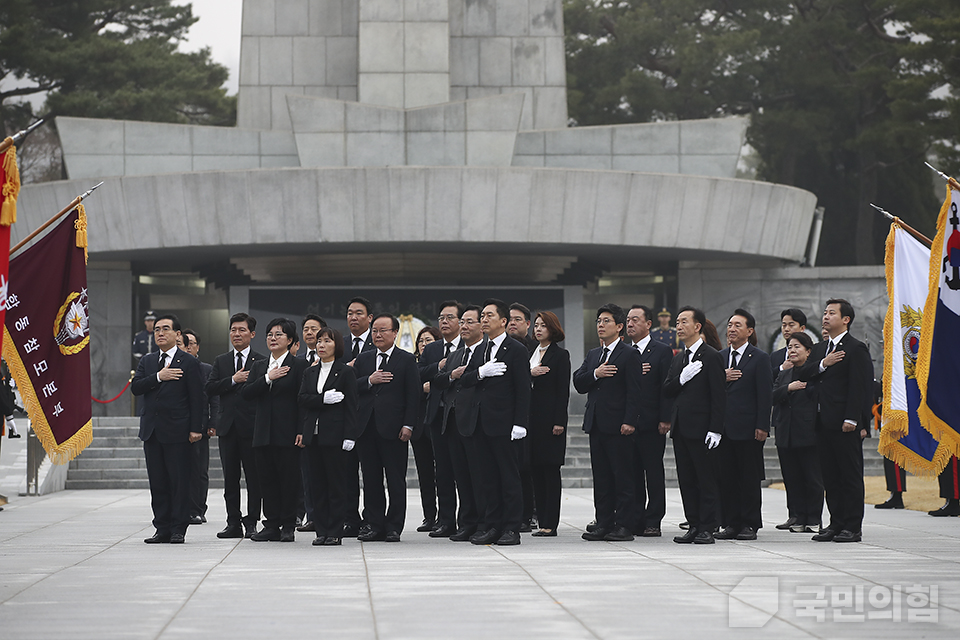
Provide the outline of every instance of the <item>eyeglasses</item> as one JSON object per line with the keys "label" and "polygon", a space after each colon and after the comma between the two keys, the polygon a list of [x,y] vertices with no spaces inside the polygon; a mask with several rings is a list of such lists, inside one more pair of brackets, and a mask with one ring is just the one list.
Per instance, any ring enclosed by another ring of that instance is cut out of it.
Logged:
{"label": "eyeglasses", "polygon": [[607,317],[597,318],[597,325],[615,324],[614,320],[610,318]]}
{"label": "eyeglasses", "polygon": [[444,321],[453,322],[457,320],[457,316],[452,314],[449,314],[445,315],[441,315],[438,317],[438,321],[440,322]]}
{"label": "eyeglasses", "polygon": [[267,334],[266,338],[278,339],[282,338],[286,336],[286,334],[282,332],[278,333],[271,333]]}
{"label": "eyeglasses", "polygon": [[163,325],[165,326],[155,326],[154,330],[154,333],[160,333],[173,332],[175,331],[172,327]]}
{"label": "eyeglasses", "polygon": [[395,331],[392,329],[372,329],[370,334],[377,335],[383,335],[385,334],[392,333]]}
{"label": "eyeglasses", "polygon": [[475,320],[470,319],[468,320],[461,320],[459,321],[459,325],[464,326],[468,326],[472,325],[479,324],[479,322]]}

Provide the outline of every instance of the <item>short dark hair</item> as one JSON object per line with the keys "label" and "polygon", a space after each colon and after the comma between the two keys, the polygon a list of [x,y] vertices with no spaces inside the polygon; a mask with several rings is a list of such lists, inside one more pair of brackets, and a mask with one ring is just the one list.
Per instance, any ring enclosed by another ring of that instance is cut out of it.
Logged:
{"label": "short dark hair", "polygon": [[417,356],[421,355],[419,344],[421,338],[424,333],[429,333],[433,337],[435,341],[442,340],[442,335],[439,329],[433,326],[426,325],[418,332],[414,346]]}
{"label": "short dark hair", "polygon": [[323,318],[315,314],[309,313],[305,315],[301,324],[301,329],[305,326],[306,322],[312,320],[316,321],[321,325],[321,329],[327,327],[327,323]]}
{"label": "short dark hair", "polygon": [[174,331],[182,331],[182,327],[178,318],[175,314],[165,314],[157,317],[156,322],[166,319],[172,321],[172,327]]}
{"label": "short dark hair", "polygon": [[191,336],[193,341],[198,345],[200,344],[200,340],[198,336],[192,329],[187,328],[183,329],[181,333],[183,338],[184,346],[189,346],[190,342],[187,336]]}
{"label": "short dark hair", "polygon": [[509,305],[509,311],[515,310],[520,311],[524,316],[527,322],[530,322],[531,318],[531,312],[529,308],[519,302],[515,302]]}
{"label": "short dark hair", "polygon": [[492,305],[496,307],[498,314],[500,318],[509,320],[509,309],[506,303],[501,300],[493,298],[489,298],[484,301],[482,306],[484,307]]}
{"label": "short dark hair", "polygon": [[392,331],[399,331],[400,324],[398,318],[392,314],[383,312],[385,313],[380,313],[375,316],[372,321],[371,324],[375,323],[378,319],[385,318],[389,318],[391,321]]}
{"label": "short dark hair", "polygon": [[686,311],[692,312],[695,322],[701,324],[701,328],[705,325],[707,320],[704,312],[698,308],[688,305],[687,305],[680,308],[677,313],[677,318],[682,313]]}
{"label": "short dark hair", "polygon": [[797,340],[802,346],[808,350],[813,350],[813,344],[812,340],[810,336],[803,332],[796,332],[790,335],[790,339],[786,342],[789,346],[789,340]]}
{"label": "short dark hair", "polygon": [[644,315],[644,319],[652,324],[654,317],[652,310],[648,306],[636,304],[631,306],[631,310],[637,309],[642,310]]}
{"label": "short dark hair", "polygon": [[349,304],[358,303],[363,305],[368,315],[372,315],[372,306],[369,300],[361,296],[357,296],[350,299],[348,303],[349,308]]}
{"label": "short dark hair", "polygon": [[805,314],[802,310],[795,308],[789,308],[782,311],[780,315],[782,321],[787,315],[800,325],[805,327],[807,323],[807,318]]}
{"label": "short dark hair", "polygon": [[826,301],[825,307],[834,304],[839,304],[841,316],[846,316],[850,318],[848,325],[848,328],[852,326],[855,316],[855,312],[851,303],[845,299],[837,298],[832,298]]}
{"label": "short dark hair", "polygon": [[536,317],[541,319],[547,330],[549,338],[551,342],[561,342],[566,338],[560,322],[556,314],[550,311],[536,311]]}
{"label": "short dark hair", "polygon": [[231,316],[229,325],[231,326],[235,323],[244,322],[246,323],[250,331],[254,331],[256,327],[257,323],[255,318],[243,312],[239,312]]}
{"label": "short dark hair", "polygon": [[438,308],[438,316],[442,313],[445,308],[454,307],[457,309],[457,317],[459,318],[462,314],[464,310],[464,305],[456,300],[448,300],[441,303]]}
{"label": "short dark hair", "polygon": [[744,309],[740,308],[736,308],[730,317],[736,316],[740,316],[745,318],[747,327],[755,330],[756,325],[756,321],[753,315]]}
{"label": "short dark hair", "polygon": [[461,318],[467,311],[474,311],[477,313],[478,321],[483,309],[478,305],[472,304],[468,304],[464,306],[464,307],[461,313]]}
{"label": "short dark hair", "polygon": [[288,350],[296,343],[299,341],[296,325],[293,321],[283,317],[273,319],[269,322],[266,328],[266,333],[269,334],[272,328],[276,326],[280,327],[281,331],[290,338],[291,342],[288,346]]}
{"label": "short dark hair", "polygon": [[342,334],[334,328],[324,325],[318,333],[318,342],[321,337],[326,336],[332,339],[335,344],[335,351],[334,355],[336,360],[340,360],[344,354],[344,342]]}
{"label": "short dark hair", "polygon": [[612,303],[608,303],[600,307],[597,311],[596,317],[599,318],[601,314],[608,313],[613,317],[615,324],[623,325],[619,334],[623,335],[626,321],[626,314],[620,306]]}

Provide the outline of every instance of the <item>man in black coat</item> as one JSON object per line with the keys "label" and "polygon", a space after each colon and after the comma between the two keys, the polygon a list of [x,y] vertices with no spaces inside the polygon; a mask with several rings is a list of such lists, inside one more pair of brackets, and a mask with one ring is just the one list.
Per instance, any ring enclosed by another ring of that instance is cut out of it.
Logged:
{"label": "man in black coat", "polygon": [[726,405],[725,380],[723,360],[719,353],[704,342],[701,333],[707,318],[701,310],[687,306],[680,309],[677,318],[677,336],[684,348],[674,356],[664,387],[664,395],[675,399],[674,412],[671,429],[683,506],[689,529],[686,534],[673,538],[678,543],[714,544],[713,532],[719,525],[720,498],[717,476],[717,449],[723,436],[723,424]]}
{"label": "man in black coat", "polygon": [[202,439],[203,386],[198,360],[178,348],[176,343],[181,331],[179,320],[173,315],[163,315],[154,324],[154,334],[159,351],[145,355],[139,362],[131,387],[134,396],[143,396],[139,436],[143,443],[154,515],[153,523],[156,531],[152,537],[145,539],[146,543],[183,543],[189,520],[190,498],[190,476],[193,459],[190,445]]}
{"label": "man in black coat", "polygon": [[737,308],[727,323],[728,347],[720,352],[726,367],[725,373],[727,398],[724,422],[724,438],[719,448],[720,462],[721,513],[724,529],[715,536],[720,539],[755,540],[762,525],[761,506],[761,482],[764,477],[763,458],[763,444],[769,434],[772,397],[771,365],[768,354],[748,342],[755,334],[756,320],[747,310]]}
{"label": "man in black coat", "polygon": [[814,362],[819,362],[817,433],[826,501],[830,514],[830,525],[813,537],[814,541],[859,542],[862,538],[862,523],[864,508],[863,461],[861,433],[858,426],[869,396],[869,386],[872,380],[872,365],[866,345],[847,333],[856,315],[852,305],[844,299],[829,299],[826,304],[823,317],[823,327],[829,338],[815,346],[811,356]]}
{"label": "man in black coat", "polygon": [[653,340],[650,334],[653,318],[651,309],[642,305],[634,305],[627,314],[626,333],[630,344],[640,355],[642,373],[640,389],[640,411],[633,440],[634,444],[633,462],[636,481],[636,514],[632,524],[632,533],[646,537],[659,537],[661,533],[661,522],[666,512],[665,474],[663,461],[666,438],[672,418],[673,401],[663,396],[662,390],[673,356],[672,349],[663,343]]}
{"label": "man in black coat", "polygon": [[590,351],[573,377],[574,388],[580,393],[588,395],[584,416],[583,430],[589,435],[596,518],[596,524],[581,535],[584,540],[628,541],[634,539],[631,529],[636,515],[636,480],[633,463],[633,437],[640,414],[642,364],[638,350],[620,340],[627,318],[618,305],[606,304],[597,310],[597,333],[601,344]]}
{"label": "man in black coat", "polygon": [[[349,299],[346,316],[349,333],[344,336],[344,353],[341,360],[352,367],[360,353],[375,350],[370,325],[373,319],[372,305],[368,299],[359,296]],[[345,469],[346,513],[343,537],[357,537],[364,523],[360,515],[359,446],[345,453]],[[361,429],[366,425],[360,424]]]}
{"label": "man in black coat", "polygon": [[[209,445],[210,439],[216,432],[216,425],[219,418],[219,396],[209,396],[204,390],[204,400],[202,416],[202,439],[192,445],[194,460],[191,476],[191,499],[190,524],[196,525],[206,522],[205,514],[207,510],[207,499],[209,488]],[[193,356],[198,359],[201,370],[201,380],[205,383],[212,370],[212,365],[199,360],[200,340],[196,333],[190,329],[183,329],[182,334],[183,349]]]}
{"label": "man in black coat", "polygon": [[[422,387],[415,356],[395,346],[395,342],[399,328],[399,320],[392,314],[375,315],[371,331],[376,350],[363,352],[357,357],[354,367],[357,375],[360,435],[358,441],[363,479],[364,509],[363,518],[370,528],[357,537],[363,542],[382,541],[399,542],[406,514],[406,472],[408,456],[408,443],[416,428]],[[384,490],[384,477],[389,495],[389,508]]]}
{"label": "man in black coat", "polygon": [[520,545],[520,531],[523,512],[523,493],[516,452],[512,441],[526,437],[531,389],[529,353],[523,345],[506,334],[509,311],[505,302],[495,299],[487,299],[480,317],[481,328],[486,336],[486,346],[481,358],[474,357],[463,375],[463,387],[475,389],[465,417],[465,426],[474,428],[474,442],[483,472],[482,483],[485,493],[486,506],[476,533],[469,540],[474,544]]}
{"label": "man in black coat", "polygon": [[[229,335],[233,349],[216,357],[206,381],[205,390],[209,397],[220,397],[220,411],[216,431],[224,481],[224,495],[227,517],[226,527],[217,534],[218,538],[249,538],[257,532],[257,524],[260,518],[262,498],[253,449],[253,440],[256,403],[242,397],[240,392],[249,377],[253,363],[266,359],[264,355],[252,350],[250,343],[256,333],[256,319],[245,313],[236,313],[230,318]],[[242,516],[240,494],[241,470],[246,483],[247,497],[247,515]]]}

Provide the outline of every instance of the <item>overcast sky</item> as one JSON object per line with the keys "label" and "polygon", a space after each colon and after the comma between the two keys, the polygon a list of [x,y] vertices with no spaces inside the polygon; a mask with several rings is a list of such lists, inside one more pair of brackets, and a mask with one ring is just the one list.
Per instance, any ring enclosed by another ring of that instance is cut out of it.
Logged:
{"label": "overcast sky", "polygon": [[[194,51],[206,47],[210,47],[213,60],[228,67],[230,74],[227,85],[229,95],[236,95],[238,88],[238,73],[239,67],[242,0],[191,0],[194,16],[201,18],[190,28],[188,41],[180,46],[183,51]],[[187,4],[184,2],[175,4]]]}

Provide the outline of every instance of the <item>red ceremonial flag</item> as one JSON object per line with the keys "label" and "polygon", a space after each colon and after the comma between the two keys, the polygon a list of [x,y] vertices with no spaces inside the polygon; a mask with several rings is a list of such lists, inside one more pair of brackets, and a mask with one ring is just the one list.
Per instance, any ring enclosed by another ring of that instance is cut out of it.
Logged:
{"label": "red ceremonial flag", "polygon": [[64,464],[80,453],[92,441],[90,363],[86,262],[86,218],[83,205],[79,205],[39,241],[9,262],[9,279],[8,312],[4,323],[5,349],[4,357],[11,369],[31,420],[33,429],[54,464]]}
{"label": "red ceremonial flag", "polygon": [[[4,321],[8,288],[9,253],[10,239],[10,227],[16,220],[16,202],[20,187],[19,173],[16,161],[16,148],[11,138],[7,138],[9,145],[6,151],[0,157],[0,326]],[[0,334],[0,354],[2,354],[3,339]]]}

